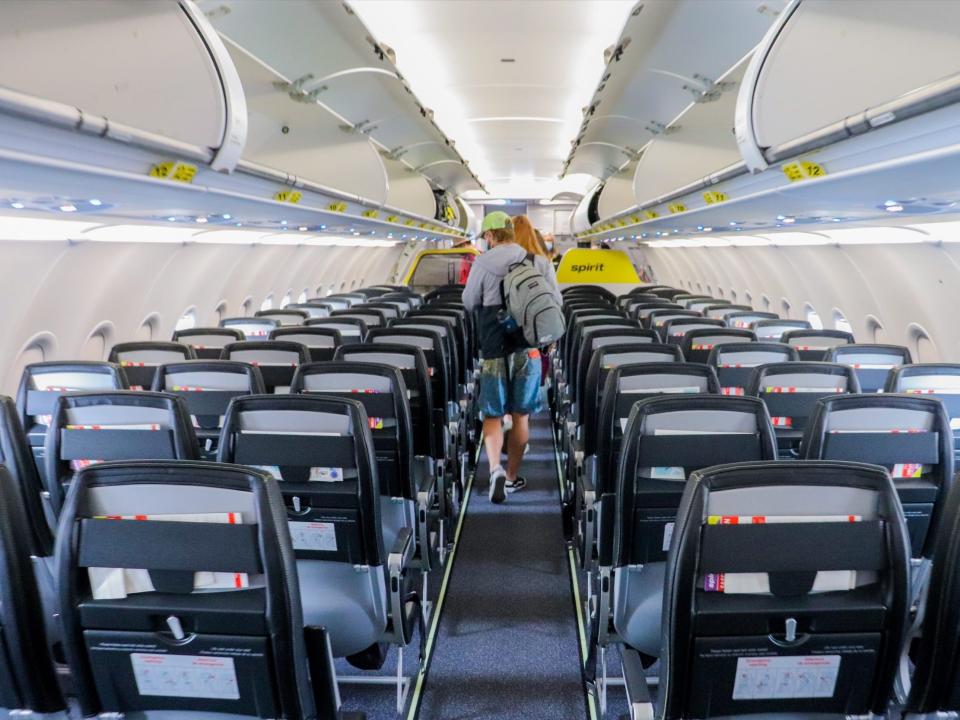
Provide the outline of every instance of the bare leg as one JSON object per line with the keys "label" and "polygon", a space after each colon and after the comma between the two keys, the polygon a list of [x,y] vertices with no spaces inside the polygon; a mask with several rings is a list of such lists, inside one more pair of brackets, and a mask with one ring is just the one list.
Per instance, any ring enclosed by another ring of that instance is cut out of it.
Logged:
{"label": "bare leg", "polygon": [[486,451],[490,471],[501,465],[501,457],[504,439],[501,417],[485,417],[483,421],[483,432]]}
{"label": "bare leg", "polygon": [[524,456],[524,450],[529,438],[529,415],[512,414],[513,426],[509,436],[508,451],[508,462],[506,471],[508,480],[512,481],[516,479]]}

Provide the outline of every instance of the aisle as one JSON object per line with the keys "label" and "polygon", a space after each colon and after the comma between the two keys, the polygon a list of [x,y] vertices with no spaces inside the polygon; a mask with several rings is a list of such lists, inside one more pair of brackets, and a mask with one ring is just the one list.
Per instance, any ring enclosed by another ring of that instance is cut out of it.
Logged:
{"label": "aisle", "polygon": [[576,626],[566,553],[562,533],[555,461],[548,418],[545,412],[531,422],[531,447],[522,470],[529,484],[525,490],[510,496],[504,505],[492,505],[487,498],[487,463],[482,457],[462,533],[419,715],[422,720],[440,720],[512,718],[574,719],[586,717],[579,663]]}

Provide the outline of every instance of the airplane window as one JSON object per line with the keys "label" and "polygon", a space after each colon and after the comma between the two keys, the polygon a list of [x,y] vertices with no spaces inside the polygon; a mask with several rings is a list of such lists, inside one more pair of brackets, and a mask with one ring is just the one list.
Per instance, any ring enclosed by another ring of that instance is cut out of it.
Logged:
{"label": "airplane window", "polygon": [[[304,289],[299,295],[297,301],[299,303],[305,303],[307,299],[308,295],[308,288],[304,288]],[[319,294],[319,289],[318,292]]]}
{"label": "airplane window", "polygon": [[810,303],[805,303],[805,311],[806,319],[810,324],[812,328],[818,330],[823,329],[823,323],[819,315],[815,309]]}
{"label": "airplane window", "polygon": [[718,295],[720,298],[724,298],[725,294],[723,288],[719,287],[717,289]]}
{"label": "airplane window", "polygon": [[151,313],[141,324],[137,331],[134,339],[138,341],[152,341],[154,338],[156,328],[159,324],[160,318],[157,313]]}
{"label": "airplane window", "polygon": [[[45,361],[46,355],[43,343],[34,341],[22,350],[13,365],[10,377],[14,379],[14,383],[19,381],[25,367],[30,364]],[[44,335],[49,335],[49,333],[44,333]]]}
{"label": "airplane window", "polygon": [[886,333],[882,323],[875,315],[868,315],[866,319],[866,323],[869,335],[873,343],[884,343]]}
{"label": "airplane window", "polygon": [[908,327],[908,333],[912,340],[912,349],[915,362],[919,363],[930,362],[935,362],[940,359],[938,351],[928,332],[922,326],[917,323],[911,323]]}
{"label": "airplane window", "polygon": [[112,334],[112,324],[108,322],[104,322],[97,326],[88,337],[80,353],[79,359],[83,360],[98,361],[102,361],[106,356],[109,345],[109,338]]}
{"label": "airplane window", "polygon": [[730,292],[730,296],[731,300],[735,302],[736,301],[738,296],[737,292],[733,289],[731,289]]}
{"label": "airplane window", "polygon": [[852,326],[841,311],[839,309],[835,309],[833,313],[833,320],[835,329],[847,332],[853,332]]}
{"label": "airplane window", "polygon": [[267,295],[267,296],[262,303],[260,307],[261,311],[269,310],[273,308],[273,297],[272,293]]}
{"label": "airplane window", "polygon": [[783,318],[790,318],[792,305],[786,298],[782,298],[781,305],[781,314]]}
{"label": "airplane window", "polygon": [[241,305],[241,316],[249,316],[251,311],[250,309],[252,305],[253,300],[251,296],[247,296],[244,300]]}
{"label": "airplane window", "polygon": [[220,321],[227,316],[227,304],[226,300],[222,300],[217,306],[214,311],[216,318],[216,323],[218,326]]}
{"label": "airplane window", "polygon": [[175,325],[175,330],[178,331],[190,329],[196,327],[196,314],[194,309],[189,309],[178,319]]}
{"label": "airplane window", "polygon": [[749,290],[745,290],[747,291],[744,291],[744,298],[746,303],[752,305],[753,302],[753,298],[752,294]]}
{"label": "airplane window", "polygon": [[761,297],[761,302],[764,311],[769,311],[772,303],[770,298],[765,293]]}
{"label": "airplane window", "polygon": [[292,302],[292,290],[288,290],[283,297],[280,304],[281,309],[284,308]]}

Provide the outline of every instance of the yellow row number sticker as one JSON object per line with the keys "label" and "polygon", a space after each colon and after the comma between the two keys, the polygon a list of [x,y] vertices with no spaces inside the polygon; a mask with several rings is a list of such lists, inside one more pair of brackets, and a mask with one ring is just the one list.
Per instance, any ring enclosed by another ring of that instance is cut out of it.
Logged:
{"label": "yellow row number sticker", "polygon": [[799,161],[786,164],[781,168],[785,175],[790,182],[795,182],[813,178],[822,177],[827,174],[825,168],[817,163],[810,161]]}
{"label": "yellow row number sticker", "polygon": [[152,167],[149,173],[150,177],[180,182],[188,184],[192,182],[197,172],[197,167],[191,164],[177,161],[167,161],[156,164]]}

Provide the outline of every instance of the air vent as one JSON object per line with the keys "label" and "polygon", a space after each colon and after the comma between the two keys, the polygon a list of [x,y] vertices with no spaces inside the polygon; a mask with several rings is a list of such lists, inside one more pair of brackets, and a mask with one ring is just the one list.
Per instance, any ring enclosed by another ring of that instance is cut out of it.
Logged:
{"label": "air vent", "polygon": [[516,62],[515,58],[501,58],[500,61],[502,63],[512,63]]}

